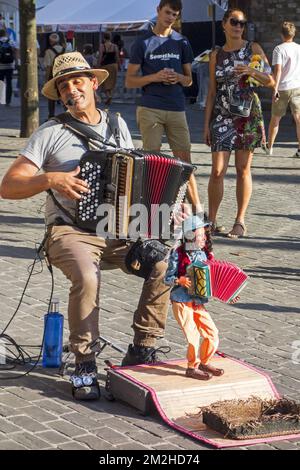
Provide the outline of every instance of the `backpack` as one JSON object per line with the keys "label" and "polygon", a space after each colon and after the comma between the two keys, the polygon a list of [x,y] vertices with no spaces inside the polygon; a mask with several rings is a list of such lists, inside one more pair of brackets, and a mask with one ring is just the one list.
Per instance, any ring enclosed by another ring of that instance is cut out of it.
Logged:
{"label": "backpack", "polygon": [[0,63],[3,64],[10,64],[14,62],[14,51],[12,46],[8,40],[4,41],[0,41]]}
{"label": "backpack", "polygon": [[127,269],[130,273],[143,278],[147,280],[149,277],[153,268],[156,263],[165,259],[168,253],[168,248],[165,244],[158,240],[154,239],[144,240],[139,239],[134,243],[132,244],[125,258],[125,264]]}

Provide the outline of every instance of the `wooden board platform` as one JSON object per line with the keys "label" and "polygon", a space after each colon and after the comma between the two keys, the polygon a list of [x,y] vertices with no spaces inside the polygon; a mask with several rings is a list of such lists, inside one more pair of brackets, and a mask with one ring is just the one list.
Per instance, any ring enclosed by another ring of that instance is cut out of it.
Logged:
{"label": "wooden board platform", "polygon": [[214,377],[208,381],[201,381],[185,377],[186,360],[169,361],[157,364],[115,368],[108,371],[111,391],[114,397],[135,407],[145,414],[151,413],[153,403],[164,420],[172,427],[194,438],[208,443],[217,447],[227,447],[253,444],[300,437],[296,435],[261,439],[249,439],[241,441],[226,439],[216,432],[206,427],[198,416],[200,407],[207,405],[220,400],[235,399],[245,399],[251,396],[257,396],[264,399],[273,398],[280,398],[270,378],[264,373],[245,363],[229,357],[216,356],[211,363],[216,367],[224,368],[225,374],[220,377]]}

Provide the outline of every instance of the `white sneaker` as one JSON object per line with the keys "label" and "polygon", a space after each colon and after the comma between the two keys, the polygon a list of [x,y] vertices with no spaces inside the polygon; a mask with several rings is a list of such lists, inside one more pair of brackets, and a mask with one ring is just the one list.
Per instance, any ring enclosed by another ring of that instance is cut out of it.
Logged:
{"label": "white sneaker", "polygon": [[292,156],[295,158],[300,158],[300,150],[298,147],[298,149],[294,155]]}

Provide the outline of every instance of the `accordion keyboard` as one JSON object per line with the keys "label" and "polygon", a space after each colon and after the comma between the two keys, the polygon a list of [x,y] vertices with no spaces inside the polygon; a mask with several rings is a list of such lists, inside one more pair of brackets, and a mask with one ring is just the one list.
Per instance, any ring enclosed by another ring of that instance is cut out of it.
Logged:
{"label": "accordion keyboard", "polygon": [[82,221],[93,221],[97,220],[96,212],[99,204],[98,194],[100,190],[101,184],[101,164],[96,162],[91,163],[86,161],[81,169],[81,178],[88,183],[90,189],[88,193],[82,193],[81,198],[78,205],[78,214]]}

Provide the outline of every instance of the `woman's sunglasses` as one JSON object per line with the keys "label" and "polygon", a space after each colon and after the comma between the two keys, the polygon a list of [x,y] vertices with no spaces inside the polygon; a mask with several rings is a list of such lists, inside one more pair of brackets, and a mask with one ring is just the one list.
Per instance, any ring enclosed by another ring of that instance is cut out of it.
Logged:
{"label": "woman's sunglasses", "polygon": [[239,25],[242,29],[243,28],[246,26],[247,22],[248,21],[243,20],[239,20],[234,18],[230,18],[230,24],[231,26],[235,26],[235,27]]}

